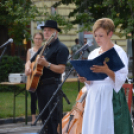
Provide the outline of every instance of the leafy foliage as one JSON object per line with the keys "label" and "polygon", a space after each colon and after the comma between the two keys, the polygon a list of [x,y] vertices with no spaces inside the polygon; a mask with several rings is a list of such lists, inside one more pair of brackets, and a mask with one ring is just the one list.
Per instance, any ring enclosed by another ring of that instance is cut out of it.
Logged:
{"label": "leafy foliage", "polygon": [[[19,73],[24,71],[24,66],[23,62],[19,57],[15,56],[14,57],[10,56],[3,56],[3,57],[0,63],[0,82],[8,81],[8,77],[9,73]],[[10,91],[12,91],[16,89],[16,90],[22,88],[18,86],[4,86],[0,85],[0,91],[7,91],[5,92]]]}
{"label": "leafy foliage", "polygon": [[32,4],[31,0],[0,0],[0,25],[4,26],[8,28],[9,36],[14,38],[14,41],[16,45],[22,45],[22,40],[25,38],[29,39],[30,38],[29,29],[31,29],[27,26],[30,25],[32,19],[33,20],[37,18],[35,17],[41,14],[41,12],[39,12],[36,6],[32,5]]}
{"label": "leafy foliage", "polygon": [[[107,17],[113,19],[115,26],[120,28],[120,32],[122,36],[124,35],[128,38],[132,38],[133,40],[133,34],[130,34],[129,33],[132,33],[134,30],[134,1],[132,0],[116,0],[118,1],[112,0],[82,0],[84,1],[78,0],[61,0],[60,2],[56,2],[54,5],[55,7],[60,5],[62,4],[67,5],[73,3],[77,6],[76,7],[72,12],[71,11],[68,17],[71,17],[76,16],[75,20],[74,20],[70,23],[75,24],[79,24],[83,26],[81,30],[82,31],[87,30],[91,30],[91,27],[96,20],[100,18]],[[121,33],[123,30],[123,34]]]}
{"label": "leafy foliage", "polygon": [[[68,17],[76,16],[75,20],[70,23],[75,24],[82,24],[81,27],[80,31],[91,30],[90,28],[91,28],[94,22],[98,19],[108,17],[106,18],[111,18],[114,22],[116,29],[118,26],[119,32],[114,33],[120,37],[125,36],[127,37],[125,38],[132,39],[132,52],[133,61],[134,61],[134,0],[62,0],[53,5],[56,6],[54,7],[61,5],[61,4],[68,5],[72,3],[73,3],[77,6],[76,7],[72,12],[71,11]],[[134,75],[134,68],[133,70],[133,77]],[[133,62],[133,66],[134,66],[134,62]],[[85,15],[86,13],[86,17]]]}
{"label": "leafy foliage", "polygon": [[45,5],[44,7],[45,11],[43,14],[45,17],[40,21],[44,21],[45,22],[47,20],[53,20],[57,21],[58,25],[62,26],[62,31],[61,32],[65,31],[63,32],[67,33],[70,29],[71,31],[71,29],[73,26],[72,22],[71,24],[69,18],[66,18],[66,17],[62,15],[57,13],[53,14],[50,14],[47,9],[49,8]]}
{"label": "leafy foliage", "polygon": [[19,73],[24,71],[24,67],[23,62],[19,57],[15,56],[14,57],[10,56],[3,56],[3,57],[0,63],[0,82],[8,81],[8,77],[9,73]]}

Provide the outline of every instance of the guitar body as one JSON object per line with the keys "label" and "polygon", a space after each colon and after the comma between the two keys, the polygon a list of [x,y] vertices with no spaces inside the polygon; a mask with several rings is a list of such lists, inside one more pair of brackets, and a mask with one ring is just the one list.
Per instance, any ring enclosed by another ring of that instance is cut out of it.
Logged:
{"label": "guitar body", "polygon": [[31,75],[27,76],[26,90],[33,92],[35,92],[37,88],[40,78],[41,75],[42,77],[43,71],[43,66],[39,64],[35,65],[37,60],[37,57],[36,59],[33,63],[32,61],[31,69],[32,71]]}

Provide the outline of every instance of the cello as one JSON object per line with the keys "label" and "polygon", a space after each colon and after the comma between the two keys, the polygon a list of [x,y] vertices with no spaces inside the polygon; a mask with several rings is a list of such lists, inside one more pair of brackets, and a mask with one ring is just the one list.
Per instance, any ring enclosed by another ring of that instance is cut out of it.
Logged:
{"label": "cello", "polygon": [[87,94],[87,90],[85,86],[80,90],[80,91],[78,95],[77,94],[76,103],[72,110],[65,115],[62,120],[62,134],[81,134],[82,130],[82,128],[83,114],[85,103],[85,99]]}

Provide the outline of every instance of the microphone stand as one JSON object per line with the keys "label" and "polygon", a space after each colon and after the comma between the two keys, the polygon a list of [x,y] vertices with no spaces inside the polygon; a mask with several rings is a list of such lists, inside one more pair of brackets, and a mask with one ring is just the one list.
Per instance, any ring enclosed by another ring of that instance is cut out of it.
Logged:
{"label": "microphone stand", "polygon": [[[51,102],[55,97],[59,91],[60,91],[67,102],[69,105],[70,103],[68,99],[65,94],[64,94],[62,90],[60,90],[62,86],[71,73],[74,69],[74,67],[72,67],[69,72],[66,76],[62,83],[60,84],[59,85],[55,92],[54,92],[52,96],[45,106],[43,110],[41,111],[36,119],[36,121],[34,123],[35,126],[37,122],[42,115],[46,109],[50,104]],[[41,129],[38,134],[41,134],[43,130],[43,129],[48,121],[51,115],[50,114],[47,119],[45,121]],[[59,102],[59,99],[53,108],[51,112],[51,113],[52,115],[52,113],[55,109]],[[81,59],[83,55],[85,50],[83,50],[81,55],[79,59]],[[60,129],[60,134],[62,134],[62,126]]]}
{"label": "microphone stand", "polygon": [[0,57],[0,63],[1,61],[1,60],[7,48],[7,45],[2,45],[1,47],[0,45],[0,49],[4,47],[5,47]]}

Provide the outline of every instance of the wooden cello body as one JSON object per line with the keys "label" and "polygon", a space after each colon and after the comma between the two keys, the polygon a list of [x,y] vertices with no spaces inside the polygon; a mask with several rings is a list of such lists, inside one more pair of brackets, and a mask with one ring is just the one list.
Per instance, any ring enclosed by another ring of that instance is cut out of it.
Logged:
{"label": "wooden cello body", "polygon": [[85,104],[85,100],[87,92],[85,91],[87,91],[85,85],[80,91],[77,97],[75,106],[74,106],[72,110],[65,115],[62,120],[62,134],[80,134],[82,133],[82,129],[83,113]]}
{"label": "wooden cello body", "polygon": [[27,76],[26,90],[33,92],[35,92],[37,88],[40,78],[41,75],[42,77],[43,71],[43,66],[37,63],[37,57],[40,56],[41,57],[42,56],[45,49],[47,45],[48,45],[53,41],[56,34],[56,32],[52,34],[50,38],[46,41],[44,46],[43,47],[43,48],[40,53],[36,58],[34,62],[32,62],[31,67],[31,71],[32,69],[31,75]]}

